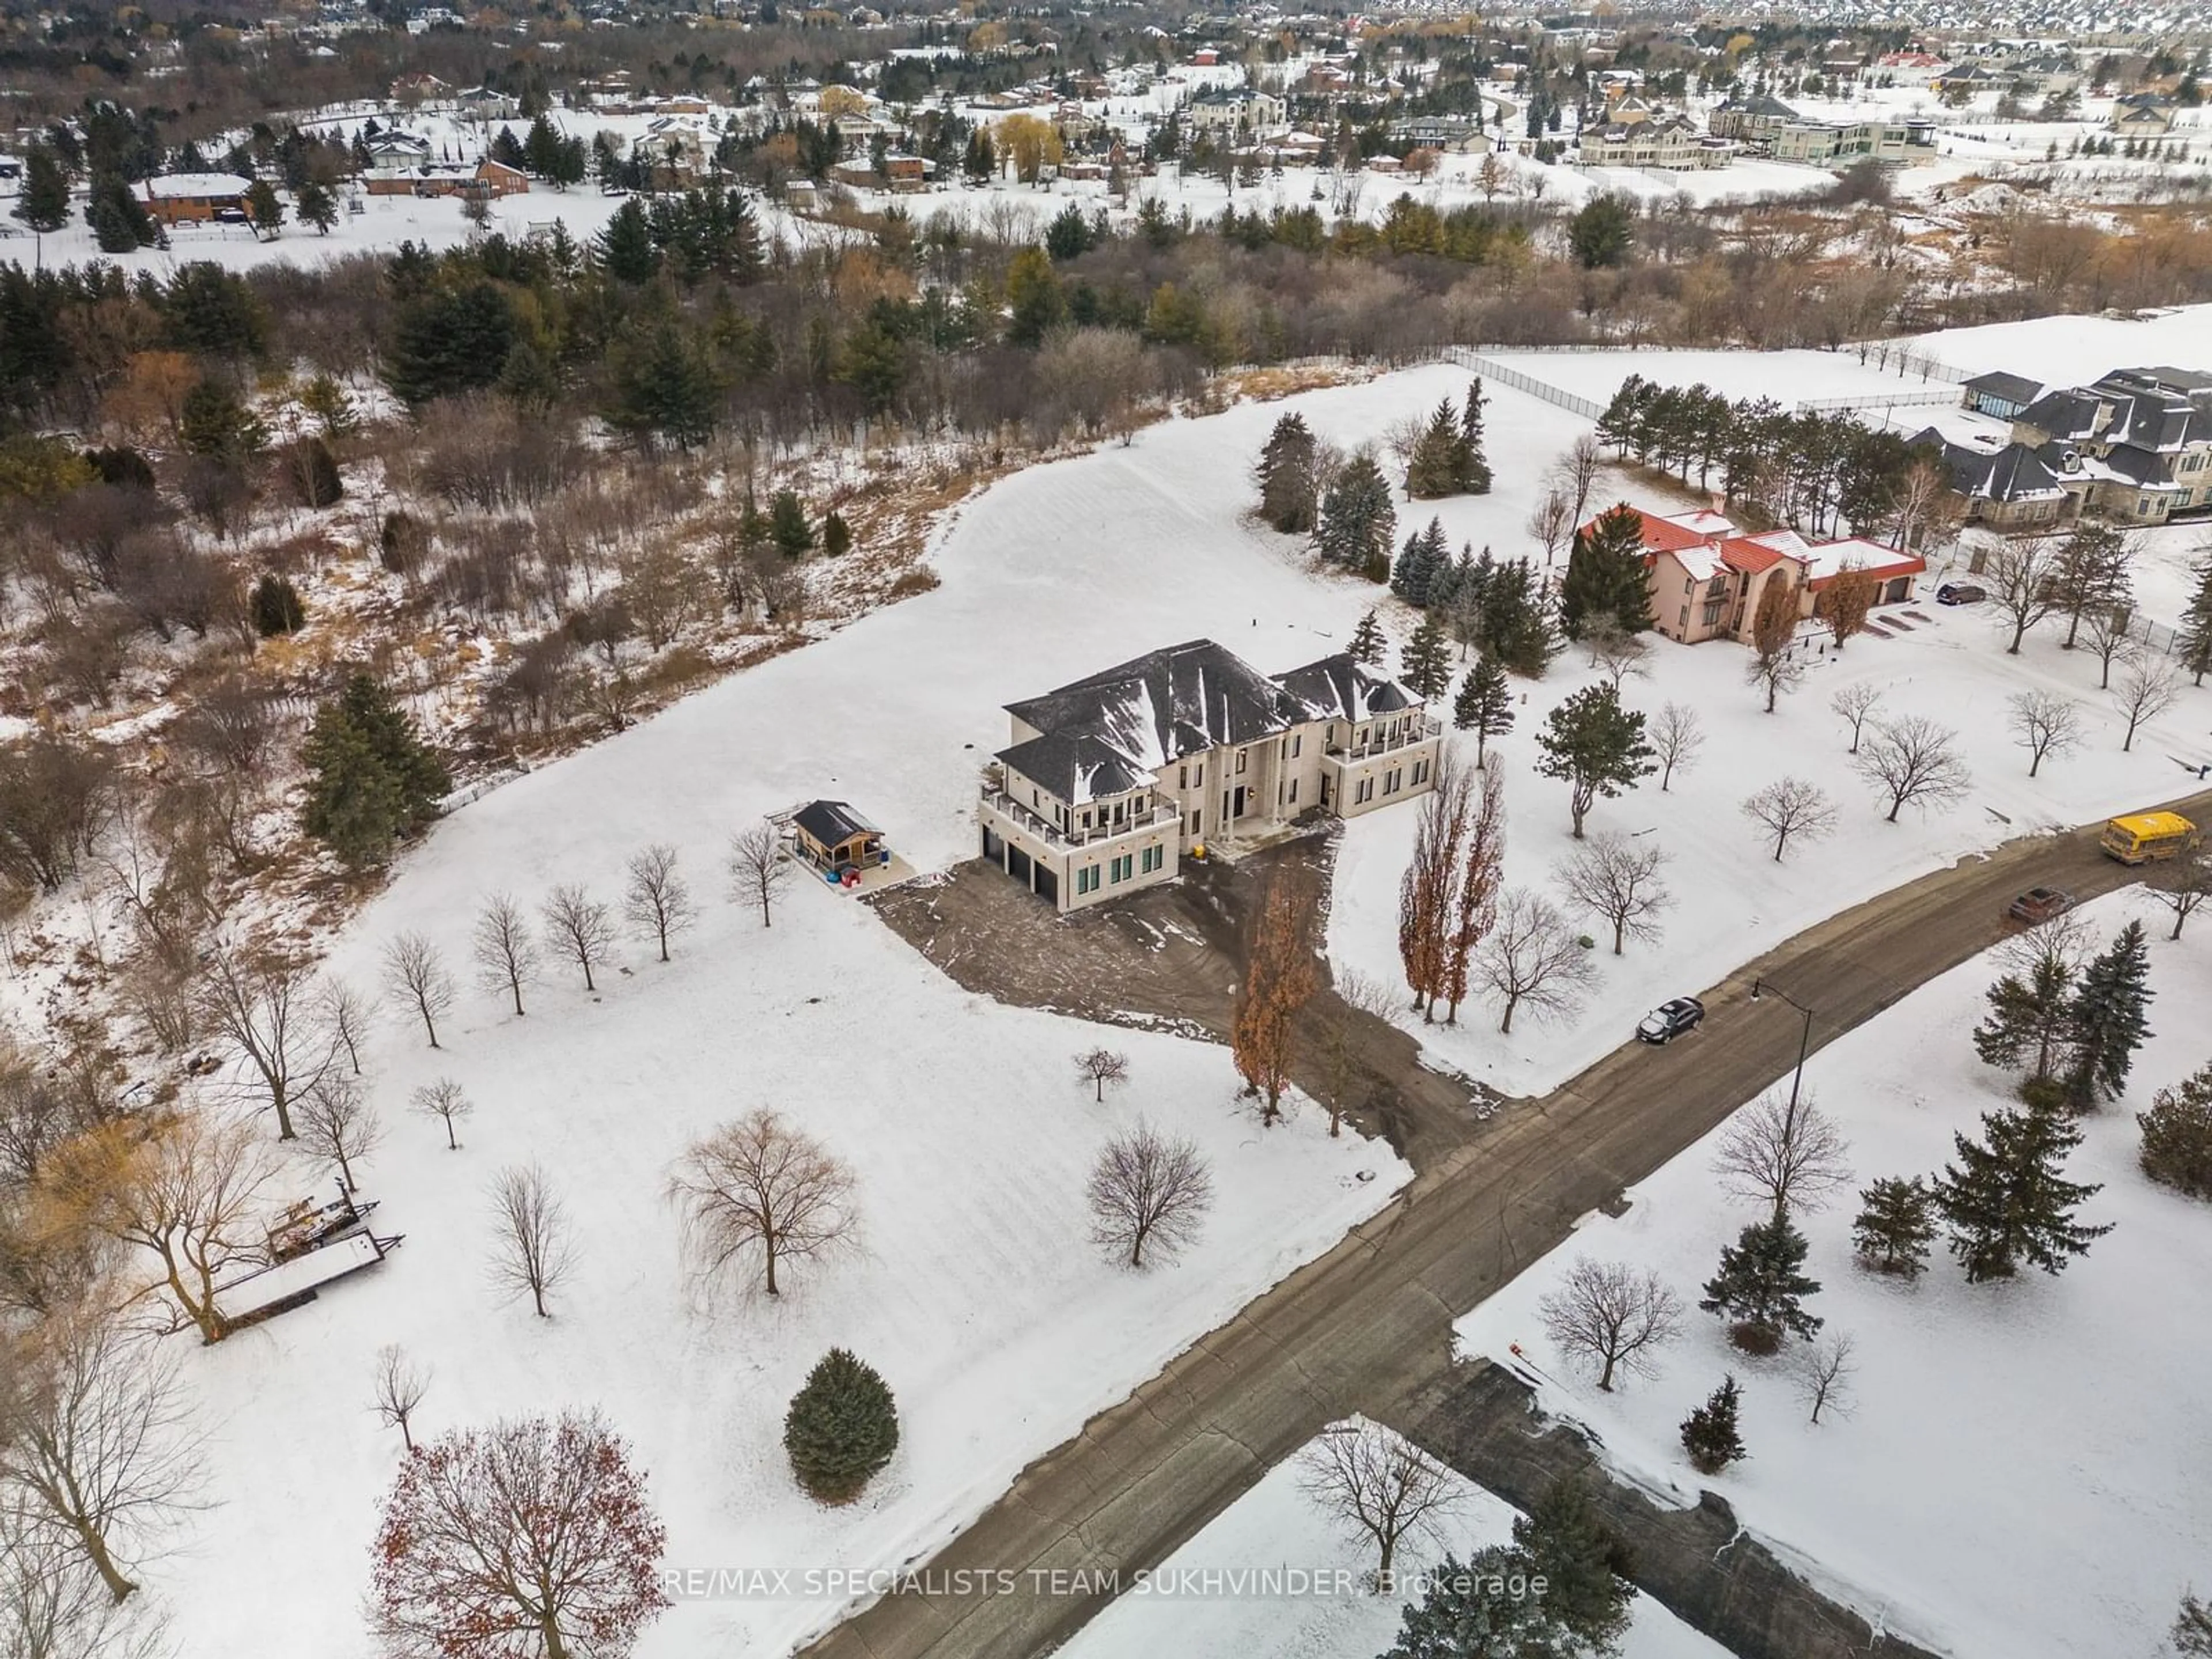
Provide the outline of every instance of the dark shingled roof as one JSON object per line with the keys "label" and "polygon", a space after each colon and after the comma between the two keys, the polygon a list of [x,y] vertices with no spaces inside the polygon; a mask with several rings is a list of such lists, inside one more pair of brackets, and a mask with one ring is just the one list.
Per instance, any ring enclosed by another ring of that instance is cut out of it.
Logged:
{"label": "dark shingled roof", "polygon": [[2000,399],[2025,406],[2032,403],[2042,391],[2041,383],[2016,374],[1998,371],[1976,376],[1964,382],[1967,389],[1987,393]]}
{"label": "dark shingled roof", "polygon": [[1413,707],[1413,698],[1395,683],[1373,673],[1341,652],[1277,677],[1277,681],[1308,710],[1309,717],[1360,720],[1377,714],[1400,712]]}
{"label": "dark shingled roof", "polygon": [[793,817],[794,823],[817,843],[826,848],[835,848],[856,834],[879,833],[876,827],[860,816],[849,804],[842,801],[815,800],[800,808]]}

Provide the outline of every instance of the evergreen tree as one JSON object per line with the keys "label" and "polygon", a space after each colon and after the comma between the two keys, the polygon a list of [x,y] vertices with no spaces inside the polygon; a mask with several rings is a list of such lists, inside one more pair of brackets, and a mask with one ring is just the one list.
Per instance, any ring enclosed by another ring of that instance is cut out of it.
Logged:
{"label": "evergreen tree", "polygon": [[1552,710],[1537,739],[1543,756],[1536,769],[1541,775],[1571,782],[1571,810],[1575,839],[1583,839],[1586,814],[1598,797],[1614,798],[1656,769],[1653,750],[1644,736],[1644,718],[1642,713],[1624,708],[1610,684],[1600,684],[1574,692]]}
{"label": "evergreen tree", "polygon": [[179,268],[160,295],[165,343],[180,350],[224,358],[258,356],[264,345],[266,325],[262,307],[242,277],[209,261],[193,261]]}
{"label": "evergreen tree", "polygon": [[244,194],[243,200],[250,224],[258,240],[274,240],[280,231],[286,211],[272,184],[265,179],[255,179]]}
{"label": "evergreen tree", "polygon": [[1292,411],[1278,419],[1255,469],[1261,495],[1260,516],[1276,531],[1290,534],[1308,534],[1315,529],[1319,481],[1317,477],[1318,446],[1303,416]]}
{"label": "evergreen tree", "polygon": [[70,189],[68,177],[51,145],[35,142],[26,147],[21,182],[13,215],[40,236],[58,230],[69,222]]}
{"label": "evergreen tree", "polygon": [[1461,434],[1451,399],[1442,400],[1407,459],[1407,492],[1415,499],[1431,499],[1462,493],[1464,470]]}
{"label": "evergreen tree", "polygon": [[1434,615],[1425,615],[1416,631],[1401,649],[1400,678],[1406,687],[1424,702],[1432,702],[1442,696],[1449,685],[1452,672],[1449,644]]}
{"label": "evergreen tree", "polygon": [[261,576],[252,593],[249,603],[252,620],[257,633],[264,638],[294,633],[305,624],[304,606],[292,582],[279,574],[269,574]]}
{"label": "evergreen tree", "polygon": [[1449,574],[1448,544],[1439,520],[1433,518],[1425,530],[1409,535],[1393,568],[1390,585],[1395,594],[1417,609],[1426,609],[1437,602],[1436,583],[1438,574]]}
{"label": "evergreen tree", "polygon": [[653,240],[644,206],[635,198],[624,201],[617,210],[592,245],[597,264],[615,281],[635,286],[649,283],[659,269],[660,253]]}
{"label": "evergreen tree", "polygon": [[338,210],[336,199],[329,188],[317,179],[308,179],[295,193],[295,204],[300,219],[316,227],[319,234],[326,234],[338,220]]}
{"label": "evergreen tree", "polygon": [[800,558],[814,545],[814,534],[798,495],[790,489],[782,489],[773,497],[769,514],[769,534],[776,548],[787,558]]}
{"label": "evergreen tree", "polygon": [[2144,932],[2139,921],[2130,920],[2107,951],[2092,960],[2082,973],[2069,1010],[2069,1050],[2066,1082],[2069,1097],[2076,1111],[2092,1110],[2103,1100],[2120,1097],[2136,1052],[2151,1033],[2147,1022],[2147,1006],[2154,994],[2148,986],[2148,966]]}
{"label": "evergreen tree", "polygon": [[1354,663],[1372,667],[1382,662],[1386,655],[1387,642],[1374,610],[1370,609],[1362,617],[1347,647],[1347,653]]}
{"label": "evergreen tree", "polygon": [[1627,1631],[1636,1590],[1629,1577],[1632,1565],[1627,1547],[1603,1523],[1589,1485],[1580,1477],[1570,1475],[1555,1480],[1512,1525],[1513,1542],[1547,1583],[1543,1603],[1580,1646],[1565,1650],[1604,1655],[1615,1650]]}
{"label": "evergreen tree", "polygon": [[2070,1031],[2075,974],[2070,963],[2054,941],[2035,952],[2024,975],[2008,972],[1985,993],[1990,1012],[1972,1034],[1977,1053],[1986,1065],[2014,1067],[2033,1054],[2032,1081],[2039,1082],[2054,1075]]}
{"label": "evergreen tree", "polygon": [[1594,1650],[1577,1644],[1546,1595],[1510,1594],[1509,1586],[1527,1583],[1537,1571],[1527,1553],[1516,1547],[1493,1545],[1476,1551],[1462,1561],[1449,1554],[1422,1581],[1425,1587],[1419,1601],[1406,1607],[1397,1639],[1380,1659],[1566,1659]]}
{"label": "evergreen tree", "polygon": [[2175,648],[2179,665],[2192,676],[2192,684],[2202,686],[2207,672],[2212,672],[2212,556],[2195,567],[2196,586],[2183,617]]}
{"label": "evergreen tree", "polygon": [[979,182],[988,181],[997,173],[998,161],[993,141],[987,127],[978,125],[970,135],[963,155],[963,170],[970,179]]}
{"label": "evergreen tree", "polygon": [[1072,201],[1048,224],[1045,235],[1045,249],[1054,262],[1065,262],[1080,257],[1091,246],[1091,228],[1079,204]]}
{"label": "evergreen tree", "polygon": [[392,392],[412,409],[432,400],[497,384],[520,337],[514,313],[506,295],[495,283],[477,279],[452,286],[437,283],[401,302],[394,319],[392,341],[384,355],[382,374]]}
{"label": "evergreen tree", "polygon": [[179,434],[187,452],[233,466],[240,466],[263,451],[267,441],[267,428],[223,380],[210,378],[200,380],[185,395],[180,405]]}
{"label": "evergreen tree", "polygon": [[1633,221],[1627,205],[1612,194],[1594,196],[1569,222],[1569,243],[1576,261],[1584,270],[1617,267],[1626,263],[1633,240]]}
{"label": "evergreen tree", "polygon": [[562,383],[554,363],[526,338],[516,339],[501,366],[496,381],[497,390],[525,414],[541,415],[552,409],[562,397]]}
{"label": "evergreen tree", "polygon": [[1625,503],[1613,507],[1574,534],[1559,596],[1559,623],[1569,639],[1578,639],[1603,618],[1626,633],[1638,633],[1652,627],[1641,515]]}
{"label": "evergreen tree", "polygon": [[309,434],[295,440],[287,448],[283,471],[299,505],[317,511],[335,505],[343,496],[343,484],[337,462],[327,442],[319,435]]}
{"label": "evergreen tree", "polygon": [[357,672],[337,697],[321,705],[302,750],[302,759],[310,775],[301,823],[307,833],[326,842],[343,861],[356,868],[387,860],[397,840],[420,829],[433,817],[452,782],[442,763],[422,742],[412,722],[372,677]]}
{"label": "evergreen tree", "polygon": [[2212,1199],[2212,1065],[2206,1066],[2176,1086],[2159,1090],[2150,1109],[2136,1117],[2142,1136],[2139,1163],[2148,1178],[2199,1199]]}
{"label": "evergreen tree", "polygon": [[1703,1405],[1693,1409],[1680,1425],[1680,1439],[1693,1467],[1705,1474],[1716,1474],[1747,1455],[1739,1431],[1740,1388],[1730,1374]]}
{"label": "evergreen tree", "polygon": [[2169,1638],[2181,1659],[2212,1659],[2212,1601],[2203,1601],[2192,1593],[2184,1594]]}
{"label": "evergreen tree", "polygon": [[817,1364],[787,1408],[783,1442],[796,1480],[813,1498],[826,1504],[842,1504],[856,1499],[869,1481],[887,1465],[897,1448],[899,1434],[895,1400],[880,1374],[845,1349],[834,1348]]}
{"label": "evergreen tree", "polygon": [[693,448],[711,436],[715,422],[718,391],[711,364],[672,318],[665,316],[629,336],[611,355],[610,423],[650,445],[659,443],[681,449]]}
{"label": "evergreen tree", "polygon": [[1462,493],[1481,495],[1490,493],[1493,481],[1492,470],[1486,459],[1484,435],[1484,410],[1486,399],[1480,377],[1473,380],[1462,409],[1459,451],[1456,458]]}
{"label": "evergreen tree", "polygon": [[1009,313],[1006,337],[1010,344],[1034,349],[1062,321],[1066,313],[1066,295],[1048,254],[1042,248],[1028,247],[1017,253],[1009,265],[1006,285]]}
{"label": "evergreen tree", "polygon": [[1487,739],[1510,732],[1515,720],[1512,695],[1503,669],[1487,654],[1480,655],[1461,686],[1453,705],[1453,720],[1455,729],[1476,732],[1478,738],[1477,770],[1485,769]]}
{"label": "evergreen tree", "polygon": [[1389,580],[1389,547],[1395,534],[1395,519],[1389,486],[1371,455],[1354,455],[1330,483],[1322,499],[1316,534],[1316,547],[1323,558],[1379,582]]}
{"label": "evergreen tree", "polygon": [[849,526],[840,513],[833,509],[825,514],[821,525],[821,542],[824,556],[830,558],[841,557],[851,549],[853,538]]}
{"label": "evergreen tree", "polygon": [[1771,1353],[1786,1331],[1810,1340],[1824,1322],[1802,1309],[1802,1298],[1818,1292],[1820,1284],[1801,1273],[1808,1243],[1784,1214],[1745,1226],[1735,1245],[1723,1248],[1717,1273],[1705,1284],[1700,1308],[1732,1322],[1731,1340],[1749,1353]]}
{"label": "evergreen tree", "polygon": [[1878,1179],[1860,1192],[1863,1206],[1852,1227],[1855,1247],[1861,1263],[1875,1271],[1911,1279],[1923,1272],[1935,1231],[1933,1198],[1921,1177]]}
{"label": "evergreen tree", "polygon": [[155,245],[160,231],[126,180],[117,175],[109,175],[94,181],[88,194],[84,216],[102,252],[122,253]]}
{"label": "evergreen tree", "polygon": [[1560,646],[1549,602],[1537,573],[1525,557],[1504,565],[1491,564],[1486,549],[1476,565],[1482,599],[1482,646],[1510,671],[1531,678],[1540,678]]}
{"label": "evergreen tree", "polygon": [[1984,1115],[1985,1146],[1954,1133],[1957,1158],[1935,1182],[1933,1198],[1950,1231],[1950,1248],[1972,1284],[2014,1276],[2023,1261],[2054,1276],[2112,1226],[2081,1224],[2074,1212],[2100,1188],[2069,1182],[2058,1173],[2061,1161],[2082,1139],[2079,1129],[2055,1111],[2005,1109]]}
{"label": "evergreen tree", "polygon": [[501,165],[520,171],[532,171],[523,144],[516,137],[510,126],[502,125],[492,140],[489,152],[489,159]]}
{"label": "evergreen tree", "polygon": [[534,118],[521,147],[522,161],[518,164],[533,174],[550,182],[557,182],[563,145],[561,135],[544,114]]}

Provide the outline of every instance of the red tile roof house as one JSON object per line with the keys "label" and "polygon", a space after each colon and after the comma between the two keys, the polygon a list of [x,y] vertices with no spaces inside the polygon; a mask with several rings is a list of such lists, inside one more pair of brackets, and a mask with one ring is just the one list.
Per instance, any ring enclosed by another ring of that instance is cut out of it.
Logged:
{"label": "red tile roof house", "polygon": [[1650,607],[1657,632],[1686,644],[1719,637],[1747,642],[1765,584],[1780,579],[1799,589],[1801,617],[1812,617],[1819,594],[1847,564],[1868,569],[1882,581],[1876,605],[1903,603],[1913,599],[1915,579],[1927,568],[1922,557],[1856,538],[1812,544],[1790,529],[1747,535],[1720,514],[1703,510],[1662,517],[1638,511],[1646,558]]}

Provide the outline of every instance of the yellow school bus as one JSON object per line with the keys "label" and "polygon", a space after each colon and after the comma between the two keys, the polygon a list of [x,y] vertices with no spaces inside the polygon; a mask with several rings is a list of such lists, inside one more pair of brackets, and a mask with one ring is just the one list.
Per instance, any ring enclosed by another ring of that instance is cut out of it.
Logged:
{"label": "yellow school bus", "polygon": [[2197,848],[2202,838],[2195,823],[2175,812],[2158,811],[2118,817],[2109,821],[2100,840],[2102,849],[2119,861],[2131,866],[2170,857]]}

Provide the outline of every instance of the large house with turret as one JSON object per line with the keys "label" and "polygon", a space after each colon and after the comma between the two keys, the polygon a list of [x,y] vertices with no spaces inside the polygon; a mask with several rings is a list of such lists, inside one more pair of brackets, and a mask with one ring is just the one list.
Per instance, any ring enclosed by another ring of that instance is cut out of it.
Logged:
{"label": "large house with turret", "polygon": [[1342,653],[1269,677],[1212,641],[1199,640],[1147,653],[1039,696],[1007,705],[1012,741],[987,771],[978,810],[982,855],[1064,913],[1175,878],[1183,856],[1273,834],[1310,811],[1352,817],[1432,791],[1442,740],[1441,725],[1411,693]]}

